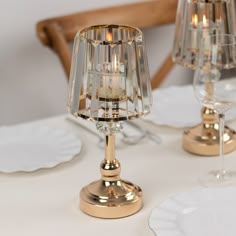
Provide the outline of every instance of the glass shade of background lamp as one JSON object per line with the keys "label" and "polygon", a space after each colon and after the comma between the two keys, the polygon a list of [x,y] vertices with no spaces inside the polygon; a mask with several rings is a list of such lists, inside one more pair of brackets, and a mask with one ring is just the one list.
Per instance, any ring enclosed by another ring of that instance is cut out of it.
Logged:
{"label": "glass shade of background lamp", "polygon": [[120,164],[115,155],[115,134],[122,129],[122,121],[135,119],[143,116],[149,113],[152,101],[150,78],[146,53],[142,33],[139,29],[128,26],[116,25],[99,25],[86,28],[76,34],[74,44],[70,77],[70,89],[68,103],[69,110],[74,116],[95,122],[97,129],[105,135],[105,158],[100,165],[101,179],[93,182],[82,189],[80,193],[80,209],[86,213],[93,216],[103,218],[117,218],[131,215],[140,210],[142,206],[142,191],[140,187],[128,181],[120,179]]}
{"label": "glass shade of background lamp", "polygon": [[[200,40],[208,36],[221,33],[234,34],[236,33],[236,24],[235,1],[217,0],[179,0],[176,17],[176,25],[174,42],[172,58],[176,63],[191,69],[196,70],[197,68],[197,62]],[[202,120],[201,124],[184,131],[183,136],[183,147],[186,151],[203,156],[214,156],[219,154],[219,131],[218,116],[215,110],[205,107],[203,107],[201,112]],[[225,125],[224,134],[225,153],[230,152],[236,149],[236,137],[235,132]]]}

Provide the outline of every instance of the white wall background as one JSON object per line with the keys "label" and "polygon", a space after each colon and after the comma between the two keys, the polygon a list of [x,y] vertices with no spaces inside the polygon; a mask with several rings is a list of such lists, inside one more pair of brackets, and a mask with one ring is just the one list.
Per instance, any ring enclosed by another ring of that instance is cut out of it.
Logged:
{"label": "white wall background", "polygon": [[[54,53],[43,46],[36,37],[35,28],[36,23],[41,20],[49,17],[97,8],[132,2],[136,2],[139,0],[105,0],[101,1],[95,0],[50,0],[12,0],[6,1],[0,0],[1,4],[0,11],[0,29],[1,27],[0,39],[0,125],[5,125],[18,123],[47,117],[67,112],[66,108],[67,86],[63,69]],[[171,50],[173,38],[174,26],[169,26],[156,29],[151,29],[145,30],[145,35],[151,75],[153,74],[159,63],[160,64],[167,53]],[[169,86],[173,84],[184,84],[190,82],[191,78],[191,72],[185,68],[176,66],[162,86]]]}

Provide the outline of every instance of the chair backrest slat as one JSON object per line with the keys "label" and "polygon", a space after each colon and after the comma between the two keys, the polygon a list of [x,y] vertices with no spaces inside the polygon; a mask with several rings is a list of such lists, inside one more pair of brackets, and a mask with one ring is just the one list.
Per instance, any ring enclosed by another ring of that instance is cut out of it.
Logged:
{"label": "chair backrest slat", "polygon": [[[60,59],[68,79],[69,78],[71,59],[71,54],[68,42],[73,41],[75,35],[79,30],[88,26],[100,24],[122,24],[134,26],[143,29],[145,28],[156,27],[166,24],[174,23],[175,21],[177,4],[177,0],[154,0],[156,1],[151,1],[129,4],[118,6],[87,11],[43,20],[37,23],[36,28],[38,37],[43,44],[52,48],[56,52]],[[173,67],[174,63],[173,63],[170,55],[168,55],[158,70],[154,75],[152,81],[152,89],[157,88],[162,82]]]}

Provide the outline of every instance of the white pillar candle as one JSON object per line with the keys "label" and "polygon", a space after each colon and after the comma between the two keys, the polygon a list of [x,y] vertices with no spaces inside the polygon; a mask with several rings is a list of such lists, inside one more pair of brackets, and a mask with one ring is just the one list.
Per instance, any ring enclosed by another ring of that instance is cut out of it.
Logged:
{"label": "white pillar candle", "polygon": [[120,86],[120,76],[121,76],[119,68],[120,68],[120,65],[117,59],[116,55],[114,55],[112,63],[112,79],[111,77],[112,81],[112,97],[115,98],[119,98]]}

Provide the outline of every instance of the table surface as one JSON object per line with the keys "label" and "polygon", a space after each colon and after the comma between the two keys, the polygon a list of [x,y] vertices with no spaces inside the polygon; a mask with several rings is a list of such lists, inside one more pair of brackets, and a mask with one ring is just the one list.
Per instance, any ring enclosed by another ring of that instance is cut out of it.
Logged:
{"label": "table surface", "polygon": [[[211,169],[218,166],[219,160],[215,157],[201,157],[185,152],[181,147],[183,129],[178,129],[169,127],[153,125],[139,120],[137,122],[159,135],[162,140],[162,144],[157,144],[149,139],[145,139],[139,144],[116,147],[116,155],[122,166],[121,177],[137,184],[142,188],[144,195],[144,207],[136,214],[128,217],[117,219],[101,219],[88,216],[79,210],[79,193],[81,188],[91,182],[100,178],[99,166],[104,156],[104,150],[98,147],[96,137],[84,129],[66,119],[67,115],[55,117],[34,122],[52,127],[65,129],[80,137],[83,143],[83,151],[71,161],[50,169],[43,169],[29,173],[24,173],[0,174],[0,235],[9,236],[50,236],[55,235],[59,236],[98,235],[124,235],[146,236],[154,235],[147,223],[152,209],[170,196],[183,191],[188,191],[200,187],[199,177]],[[226,167],[236,165],[235,153],[230,153],[225,156]],[[236,128],[236,121],[228,123],[232,128]],[[88,121],[79,120],[84,125]],[[88,124],[94,126],[93,122]]]}

